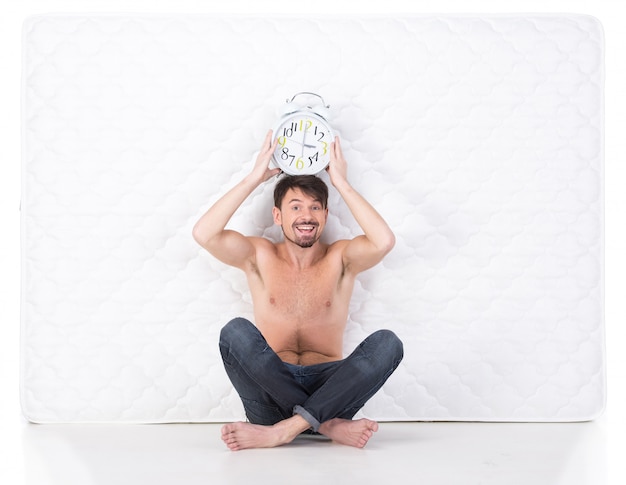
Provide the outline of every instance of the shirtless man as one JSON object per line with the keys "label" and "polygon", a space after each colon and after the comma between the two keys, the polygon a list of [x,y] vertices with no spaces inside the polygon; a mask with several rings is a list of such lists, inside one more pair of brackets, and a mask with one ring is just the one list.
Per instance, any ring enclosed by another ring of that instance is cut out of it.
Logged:
{"label": "shirtless man", "polygon": [[328,245],[319,241],[328,217],[326,184],[315,176],[284,176],[276,185],[273,212],[274,223],[282,227],[285,241],[276,244],[264,238],[247,236],[224,228],[238,208],[257,187],[279,173],[279,168],[270,169],[268,165],[277,143],[269,131],[251,173],[221,198],[199,219],[193,230],[194,239],[216,258],[245,272],[253,300],[255,325],[243,318],[235,318],[223,328],[220,337],[220,348],[226,371],[243,402],[248,421],[223,425],[222,438],[230,450],[278,446],[290,442],[301,433],[311,430],[342,444],[363,448],[379,425],[370,419],[352,420],[353,416],[377,391],[396,368],[403,356],[402,343],[390,330],[379,330],[362,342],[348,358],[342,356],[343,335],[347,321],[349,305],[356,275],[380,262],[395,244],[395,237],[385,221],[369,203],[351,187],[346,178],[347,168],[338,137],[331,145],[331,159],[327,170],[332,184],[343,198],[364,233],[351,240],[340,240]]}

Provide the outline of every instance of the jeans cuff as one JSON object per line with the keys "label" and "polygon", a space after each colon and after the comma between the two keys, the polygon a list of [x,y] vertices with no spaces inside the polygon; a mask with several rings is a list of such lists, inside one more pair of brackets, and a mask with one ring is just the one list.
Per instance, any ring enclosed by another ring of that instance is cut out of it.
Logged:
{"label": "jeans cuff", "polygon": [[313,431],[317,433],[319,428],[320,422],[316,419],[305,409],[299,405],[295,405],[293,411],[293,415],[298,414],[303,418],[310,424]]}

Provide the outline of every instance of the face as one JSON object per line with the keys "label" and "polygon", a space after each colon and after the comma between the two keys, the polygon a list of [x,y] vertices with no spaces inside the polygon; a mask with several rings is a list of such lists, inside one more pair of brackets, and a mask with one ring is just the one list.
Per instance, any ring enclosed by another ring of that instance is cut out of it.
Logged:
{"label": "face", "polygon": [[289,189],[282,201],[280,210],[274,206],[273,211],[274,223],[281,226],[285,239],[302,248],[308,248],[313,246],[319,239],[325,226],[328,213],[327,209],[323,208],[322,203],[301,191],[300,189]]}

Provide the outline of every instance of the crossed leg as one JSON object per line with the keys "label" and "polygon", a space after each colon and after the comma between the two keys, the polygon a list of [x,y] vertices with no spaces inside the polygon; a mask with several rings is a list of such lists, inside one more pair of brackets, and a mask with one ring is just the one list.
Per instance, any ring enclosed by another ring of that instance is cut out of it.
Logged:
{"label": "crossed leg", "polygon": [[[402,344],[393,333],[386,331],[375,332],[358,346],[350,356],[334,366],[333,374],[312,394],[295,380],[284,364],[269,347],[260,333],[250,322],[243,319],[234,319],[221,331],[220,346],[227,373],[243,401],[250,422],[238,422],[222,426],[222,439],[230,450],[279,446],[290,442],[304,431],[311,428],[337,443],[362,448],[378,429],[378,423],[368,419],[350,419],[380,387],[402,359]],[[266,415],[268,409],[273,409],[270,415]]]}

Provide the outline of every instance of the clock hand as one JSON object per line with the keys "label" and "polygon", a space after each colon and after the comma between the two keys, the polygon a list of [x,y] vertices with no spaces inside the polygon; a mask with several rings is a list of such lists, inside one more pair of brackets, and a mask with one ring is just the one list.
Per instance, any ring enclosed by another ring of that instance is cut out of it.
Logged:
{"label": "clock hand", "polygon": [[289,140],[290,142],[302,145],[305,147],[310,148],[316,148],[316,146],[300,142],[296,140],[290,139]]}

